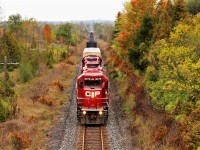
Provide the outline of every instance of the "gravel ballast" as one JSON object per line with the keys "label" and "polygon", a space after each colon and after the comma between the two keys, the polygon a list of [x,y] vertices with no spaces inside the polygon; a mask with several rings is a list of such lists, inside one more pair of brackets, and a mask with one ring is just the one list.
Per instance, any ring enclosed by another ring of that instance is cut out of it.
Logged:
{"label": "gravel ballast", "polygon": [[[80,125],[77,120],[76,113],[76,92],[75,85],[77,76],[80,74],[80,68],[81,64],[77,70],[76,77],[74,77],[74,82],[73,86],[68,93],[70,98],[70,100],[67,105],[64,109],[63,111],[63,115],[61,118],[59,123],[55,126],[50,134],[51,138],[51,139],[48,144],[48,149],[51,150],[73,150],[77,149],[77,143],[79,134],[80,126]],[[132,136],[131,135],[131,131],[129,130],[130,124],[125,116],[124,112],[121,109],[121,101],[119,96],[117,95],[114,84],[110,81],[110,95],[109,97],[110,101],[109,114],[109,118],[106,126],[107,128],[108,134],[108,138],[110,145],[110,149],[113,150],[132,150],[134,149]]]}

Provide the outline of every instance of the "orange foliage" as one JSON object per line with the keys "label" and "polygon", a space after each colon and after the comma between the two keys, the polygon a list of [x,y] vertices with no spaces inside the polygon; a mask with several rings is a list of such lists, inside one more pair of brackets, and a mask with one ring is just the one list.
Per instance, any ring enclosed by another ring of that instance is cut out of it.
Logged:
{"label": "orange foliage", "polygon": [[131,0],[131,1],[126,3],[125,6],[125,11],[122,13],[118,13],[116,23],[116,27],[119,32],[116,37],[115,40],[117,43],[120,50],[120,55],[124,56],[124,59],[126,55],[127,57],[128,49],[134,47],[133,40],[131,39],[136,36],[141,25],[141,22],[145,15],[147,14],[151,15],[154,13],[155,7],[155,0],[148,0],[150,1],[142,0]]}
{"label": "orange foliage", "polygon": [[158,129],[155,133],[154,136],[154,143],[160,141],[164,138],[164,135],[165,137],[168,131],[168,129],[166,125],[165,125],[159,128]]}
{"label": "orange foliage", "polygon": [[55,82],[51,84],[48,85],[53,86],[57,86],[59,88],[60,92],[64,90],[64,86],[59,82]]}
{"label": "orange foliage", "polygon": [[38,118],[36,116],[32,115],[33,116],[30,116],[27,122],[30,124],[35,123],[39,122],[38,121]]}
{"label": "orange foliage", "polygon": [[162,1],[162,7],[165,8],[166,8],[167,4],[165,1]]}
{"label": "orange foliage", "polygon": [[31,142],[31,141],[28,136],[22,134],[16,131],[14,131],[11,135],[13,147],[18,150],[18,149],[22,149],[27,148],[30,146]]}
{"label": "orange foliage", "polygon": [[49,25],[46,24],[43,28],[43,36],[44,40],[48,42],[49,43],[53,42],[52,41],[52,30],[49,26]]}
{"label": "orange foliage", "polygon": [[69,66],[65,63],[60,63],[61,68],[63,69],[67,69],[67,66]]}
{"label": "orange foliage", "polygon": [[127,42],[129,35],[130,34],[126,31],[122,31],[120,34],[119,40],[122,42]]}
{"label": "orange foliage", "polygon": [[64,37],[62,35],[59,40],[61,44],[62,43],[64,42]]}
{"label": "orange foliage", "polygon": [[43,95],[44,96],[42,96],[38,99],[38,103],[39,102],[43,104],[48,106],[52,106],[53,104],[52,100],[49,100],[49,98]]}

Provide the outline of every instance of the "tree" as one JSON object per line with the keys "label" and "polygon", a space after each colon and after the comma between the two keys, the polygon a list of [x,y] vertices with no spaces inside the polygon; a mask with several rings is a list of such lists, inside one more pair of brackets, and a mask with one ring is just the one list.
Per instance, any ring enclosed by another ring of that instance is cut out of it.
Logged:
{"label": "tree", "polygon": [[56,33],[57,40],[58,39],[59,39],[63,38],[64,42],[68,45],[68,50],[71,43],[72,37],[72,24],[68,23],[65,24],[61,25],[60,25]]}
{"label": "tree", "polygon": [[19,62],[20,60],[20,52],[19,47],[16,40],[10,33],[6,32],[4,32],[3,36],[0,41],[0,59],[2,63],[4,60],[4,56],[7,56],[8,60],[8,61],[13,62]]}
{"label": "tree", "polygon": [[188,9],[191,14],[195,15],[200,12],[200,1],[198,0],[190,0],[189,2],[188,0],[187,7]]}
{"label": "tree", "polygon": [[37,20],[33,19],[35,18],[29,18],[31,19],[23,20],[23,38],[24,38],[26,43],[30,46],[33,38],[37,37],[36,32],[35,32],[38,27],[38,23]]}
{"label": "tree", "polygon": [[134,48],[134,40],[135,40],[139,30],[144,17],[147,14],[152,15],[154,10],[155,0],[148,0],[150,1],[142,0],[131,0],[130,2],[126,2],[124,5],[124,9],[122,13],[118,13],[117,19],[115,23],[115,35],[114,44],[116,45],[116,49],[117,53],[121,59],[126,60],[128,60],[128,52],[129,50]]}
{"label": "tree", "polygon": [[[200,72],[199,68],[200,60],[199,46],[200,42],[199,37],[200,39],[199,23],[200,15],[198,15],[193,18],[190,18],[179,23],[179,25],[175,27],[168,40],[161,40],[156,42],[151,48],[149,55],[149,59],[150,65],[147,70],[147,78],[149,90],[153,102],[156,107],[163,109],[176,116],[183,115],[187,116],[195,109],[200,98],[200,90],[199,86],[200,82],[199,77]],[[152,76],[157,76],[157,80]]]}
{"label": "tree", "polygon": [[188,13],[185,2],[183,1],[185,0],[177,0],[175,1],[174,10],[174,22],[178,21],[185,18],[187,15],[187,11]]}
{"label": "tree", "polygon": [[10,32],[13,33],[14,33],[14,36],[15,34],[17,39],[21,33],[20,33],[22,29],[22,18],[20,14],[15,14],[17,15],[10,15],[8,21],[8,27]]}
{"label": "tree", "polygon": [[31,48],[33,49],[37,48],[37,44],[35,38],[36,37],[32,37]]}
{"label": "tree", "polygon": [[122,13],[120,12],[118,12],[115,22],[115,25],[113,34],[113,38],[116,38],[121,30],[121,17]]}
{"label": "tree", "polygon": [[174,10],[173,6],[169,0],[167,3],[162,1],[159,2],[156,7],[156,12],[154,20],[154,24],[153,35],[152,41],[153,43],[161,39],[165,39],[169,38],[169,35],[173,27],[173,18],[174,18],[173,14]]}
{"label": "tree", "polygon": [[136,69],[143,71],[146,69],[148,62],[145,57],[146,53],[147,54],[150,43],[152,39],[153,22],[152,17],[148,14],[146,14],[143,19],[141,23],[141,25],[135,38],[133,41],[134,41],[134,48],[130,49],[129,50],[129,60],[133,65]]}
{"label": "tree", "polygon": [[43,39],[50,44],[52,41],[52,30],[47,23],[43,28]]}

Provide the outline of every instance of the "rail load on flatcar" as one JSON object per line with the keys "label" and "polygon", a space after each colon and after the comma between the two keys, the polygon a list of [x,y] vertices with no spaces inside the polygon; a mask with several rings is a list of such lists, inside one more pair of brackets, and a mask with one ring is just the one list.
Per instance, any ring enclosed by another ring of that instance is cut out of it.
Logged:
{"label": "rail load on flatcar", "polygon": [[92,30],[89,35],[89,39],[87,43],[86,44],[87,49],[88,48],[92,47],[96,48],[97,46],[97,42],[95,40],[94,33]]}
{"label": "rail load on flatcar", "polygon": [[99,56],[101,59],[101,52],[99,48],[85,48],[83,52],[83,57],[90,56],[91,57],[95,57]]}

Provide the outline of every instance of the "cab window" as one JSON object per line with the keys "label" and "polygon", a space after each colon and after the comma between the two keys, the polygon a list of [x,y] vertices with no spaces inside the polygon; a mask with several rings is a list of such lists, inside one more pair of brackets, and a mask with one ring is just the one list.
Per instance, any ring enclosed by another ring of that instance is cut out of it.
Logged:
{"label": "cab window", "polygon": [[83,82],[81,80],[79,83],[79,88],[83,88]]}

